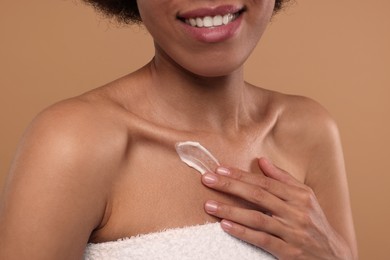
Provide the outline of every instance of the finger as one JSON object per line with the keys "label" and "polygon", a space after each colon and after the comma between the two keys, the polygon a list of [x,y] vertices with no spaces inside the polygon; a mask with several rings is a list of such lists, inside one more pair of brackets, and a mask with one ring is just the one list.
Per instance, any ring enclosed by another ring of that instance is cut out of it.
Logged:
{"label": "finger", "polygon": [[236,168],[231,168],[219,167],[216,169],[216,173],[223,176],[227,176],[236,180],[238,180],[249,184],[256,185],[276,196],[283,200],[288,200],[291,196],[291,190],[286,184],[272,178],[268,177],[263,174],[250,173]]}
{"label": "finger", "polygon": [[210,200],[205,203],[205,210],[207,213],[217,217],[221,219],[227,219],[231,221],[235,222],[256,230],[261,231],[272,234],[278,237],[285,238],[286,228],[282,223],[270,216],[264,213],[254,210],[245,209],[227,205]]}
{"label": "finger", "polygon": [[281,258],[280,253],[287,249],[289,246],[288,244],[279,238],[271,235],[265,232],[259,231],[254,230],[234,222],[226,220],[221,220],[221,226],[224,231],[233,236],[247,242],[248,243],[263,249],[271,254],[277,258]]}
{"label": "finger", "polygon": [[202,180],[203,184],[213,189],[239,197],[267,211],[274,215],[285,216],[291,213],[288,205],[283,201],[274,195],[258,186],[250,184],[224,176],[219,175],[212,173],[207,173],[202,176]]}
{"label": "finger", "polygon": [[265,175],[276,180],[278,180],[283,183],[296,186],[300,184],[294,177],[287,172],[271,163],[268,159],[264,158],[260,158],[258,161],[259,166]]}
{"label": "finger", "polygon": [[312,205],[312,203],[316,198],[314,191],[310,187],[299,181],[287,172],[277,167],[264,158],[259,158],[259,165],[264,173],[271,178],[273,178],[289,185],[288,189],[289,193],[288,199],[285,201],[294,202],[293,205],[299,206],[300,204],[307,205]]}

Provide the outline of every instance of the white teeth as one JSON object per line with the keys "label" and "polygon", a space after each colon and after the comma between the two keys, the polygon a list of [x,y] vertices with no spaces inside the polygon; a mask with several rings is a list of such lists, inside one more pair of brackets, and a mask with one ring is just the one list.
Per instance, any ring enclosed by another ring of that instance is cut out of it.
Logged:
{"label": "white teeth", "polygon": [[196,26],[199,27],[203,27],[203,19],[202,19],[198,17],[197,19],[196,17]]}
{"label": "white teeth", "polygon": [[193,18],[186,19],[185,22],[190,25],[194,27],[214,27],[218,26],[225,25],[233,21],[237,16],[237,15],[229,13],[223,16],[219,15],[213,17],[209,16]]}
{"label": "white teeth", "polygon": [[229,21],[229,19],[228,15],[224,15],[222,20],[224,21],[222,21],[225,26]]}
{"label": "white teeth", "polygon": [[207,16],[203,18],[203,26],[206,27],[212,27],[213,25],[213,18],[209,16]]}
{"label": "white teeth", "polygon": [[223,21],[222,16],[218,15],[214,17],[213,20],[213,25],[215,26],[219,26],[223,24],[222,21],[222,19]]}
{"label": "white teeth", "polygon": [[235,18],[236,17],[232,14],[226,14],[228,15],[224,15],[222,19],[223,20],[223,24],[225,25],[227,24]]}
{"label": "white teeth", "polygon": [[196,26],[197,24],[196,20],[192,18],[191,19],[187,19],[189,20],[189,24],[192,26]]}

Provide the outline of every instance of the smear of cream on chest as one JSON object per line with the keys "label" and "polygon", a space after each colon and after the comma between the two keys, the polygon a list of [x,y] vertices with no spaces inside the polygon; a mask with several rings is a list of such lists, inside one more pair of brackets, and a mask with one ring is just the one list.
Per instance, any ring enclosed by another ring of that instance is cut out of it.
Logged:
{"label": "smear of cream on chest", "polygon": [[218,161],[207,149],[197,142],[191,141],[184,142],[180,142],[176,143],[175,147],[180,159],[190,167],[192,167],[203,175],[207,172],[214,172],[216,168],[220,165]]}

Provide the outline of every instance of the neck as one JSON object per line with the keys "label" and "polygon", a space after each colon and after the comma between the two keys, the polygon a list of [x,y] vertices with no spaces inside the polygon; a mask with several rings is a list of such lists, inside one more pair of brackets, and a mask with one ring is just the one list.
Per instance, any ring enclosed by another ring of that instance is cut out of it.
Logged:
{"label": "neck", "polygon": [[242,67],[228,75],[216,77],[204,77],[193,74],[162,55],[156,55],[148,66],[150,75],[151,83],[148,89],[148,97],[154,112],[160,120],[180,122],[180,129],[186,130],[193,129],[200,131],[215,132],[237,131],[242,124],[249,119],[249,111],[246,105],[249,97],[245,83],[243,79],[243,72]]}

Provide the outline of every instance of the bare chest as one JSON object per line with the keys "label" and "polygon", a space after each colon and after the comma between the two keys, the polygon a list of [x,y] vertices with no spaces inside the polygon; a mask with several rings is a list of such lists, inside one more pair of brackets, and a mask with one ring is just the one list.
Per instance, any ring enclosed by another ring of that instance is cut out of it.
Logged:
{"label": "bare chest", "polygon": [[[189,167],[180,160],[173,145],[163,145],[152,142],[138,142],[131,147],[125,164],[113,184],[109,205],[107,221],[102,229],[97,232],[97,242],[105,241],[159,231],[169,228],[188,226],[218,221],[217,219],[204,212],[204,203],[210,199],[239,206],[244,206],[241,200],[228,195],[211,190],[201,183],[201,175],[195,170]],[[270,155],[263,143],[253,144],[234,144],[215,142],[205,139],[203,143],[223,165],[235,167],[257,174],[261,174],[257,166],[257,157]]]}

